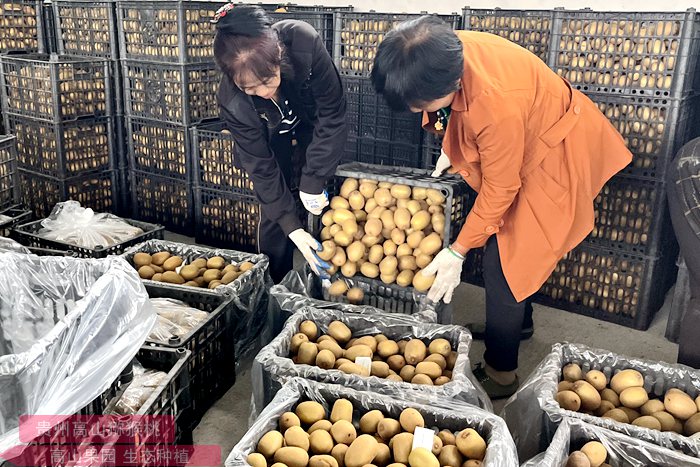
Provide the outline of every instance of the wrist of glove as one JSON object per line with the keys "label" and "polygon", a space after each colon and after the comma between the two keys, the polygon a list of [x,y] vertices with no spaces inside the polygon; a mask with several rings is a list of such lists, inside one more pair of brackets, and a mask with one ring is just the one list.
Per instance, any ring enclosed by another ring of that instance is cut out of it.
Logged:
{"label": "wrist of glove", "polygon": [[309,194],[302,191],[299,192],[299,196],[305,208],[309,212],[314,215],[320,215],[325,207],[329,205],[328,195],[325,189],[322,193],[318,194]]}
{"label": "wrist of glove", "polygon": [[441,148],[441,153],[436,163],[435,169],[430,176],[435,177],[439,177],[443,175],[445,171],[451,167],[452,165],[450,160],[446,153]]}
{"label": "wrist of glove", "polygon": [[461,281],[461,276],[463,264],[465,257],[453,249],[449,247],[439,252],[433,260],[421,273],[427,276],[436,276],[433,284],[428,293],[428,298],[434,302],[442,300],[446,303],[450,303],[452,299],[454,291]]}
{"label": "wrist of glove", "polygon": [[314,273],[322,278],[329,278],[330,276],[326,270],[332,267],[327,262],[319,258],[316,252],[322,250],[322,245],[312,236],[307,232],[302,229],[297,229],[289,234],[289,238],[293,241],[307,262]]}

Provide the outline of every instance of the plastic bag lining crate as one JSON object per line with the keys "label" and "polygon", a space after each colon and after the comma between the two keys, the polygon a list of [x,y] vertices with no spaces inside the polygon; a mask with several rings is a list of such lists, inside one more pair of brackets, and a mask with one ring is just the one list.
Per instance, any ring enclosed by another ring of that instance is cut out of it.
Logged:
{"label": "plastic bag lining crate", "polygon": [[53,2],[53,8],[58,50],[59,54],[68,54],[99,57],[116,60],[119,52],[116,26],[116,9],[114,0],[101,1],[89,0],[58,0]]}
{"label": "plastic bag lining crate", "polygon": [[153,347],[184,348],[192,352],[188,362],[188,368],[190,379],[190,390],[192,398],[193,428],[201,419],[206,410],[234,384],[236,379],[234,343],[235,339],[234,306],[230,298],[220,295],[208,295],[200,293],[196,289],[188,290],[172,287],[167,284],[146,286],[150,298],[168,298],[182,301],[193,308],[208,312],[210,316],[184,336],[174,337],[167,343],[147,339],[145,345]]}
{"label": "plastic bag lining crate", "polygon": [[467,7],[463,9],[463,28],[466,30],[488,32],[507,39],[525,48],[546,62],[548,58],[551,31],[553,20],[553,10],[503,10],[499,8],[493,9],[471,9]]}
{"label": "plastic bag lining crate", "polygon": [[234,141],[232,136],[229,132],[224,130],[224,124],[220,121],[199,125],[191,130],[194,165],[194,183],[202,188],[226,191],[232,194],[247,196],[254,196],[253,185],[245,171],[235,166],[233,149]]}
{"label": "plastic bag lining crate", "polygon": [[274,23],[284,20],[290,19],[302,21],[307,23],[314,27],[321,37],[329,53],[332,57],[333,49],[333,41],[334,37],[333,26],[333,11],[298,10],[297,7],[292,7],[286,12],[269,12],[268,14],[272,19]]}
{"label": "plastic bag lining crate", "polygon": [[507,403],[502,412],[516,443],[521,458],[527,458],[547,448],[557,428],[564,419],[575,419],[596,427],[600,427],[660,446],[666,447],[697,458],[700,453],[700,446],[696,440],[671,432],[663,432],[615,421],[610,419],[562,409],[555,399],[562,369],[568,363],[577,363],[584,373],[593,369],[603,372],[608,380],[615,374],[625,369],[635,369],[644,375],[644,389],[653,396],[662,398],[669,389],[676,388],[685,392],[695,399],[700,393],[700,376],[696,370],[686,366],[631,357],[575,343],[557,343],[552,346],[552,350],[522,384],[519,390]]}
{"label": "plastic bag lining crate", "polygon": [[14,204],[19,201],[19,187],[17,181],[17,148],[15,136],[9,135],[0,136],[0,210],[4,209]]}
{"label": "plastic bag lining crate", "polygon": [[17,136],[18,160],[18,167],[48,176],[63,178],[81,175],[88,171],[115,169],[115,157],[113,120],[109,116],[63,123],[56,123],[24,117],[8,115],[8,128]]}
{"label": "plastic bag lining crate", "polygon": [[[337,12],[335,16],[334,33],[335,31],[334,52],[333,56],[340,75],[361,76],[369,76],[378,45],[383,39],[384,35],[400,22],[410,19],[418,18],[422,14],[407,14],[379,13],[371,11],[369,12]],[[461,15],[455,13],[448,15],[436,15],[455,29],[460,27]]]}
{"label": "plastic bag lining crate", "polygon": [[682,145],[700,133],[698,124],[700,97],[693,97],[681,100],[666,98],[638,97],[633,98],[599,93],[588,93],[588,97],[592,99],[622,136],[633,155],[633,162],[624,169],[623,173],[639,177],[658,180],[664,180],[667,168]]}
{"label": "plastic bag lining crate", "polygon": [[45,52],[45,34],[43,20],[42,0],[11,0],[2,3],[0,10],[0,42],[0,52],[4,53],[13,52]]}
{"label": "plastic bag lining crate", "polygon": [[567,79],[577,88],[583,91],[607,92],[621,95],[682,98],[692,93],[697,79],[693,57],[697,57],[700,44],[700,18],[692,9],[686,12],[670,13],[608,12],[594,12],[590,10],[569,11],[555,10],[548,66]]}
{"label": "plastic bag lining crate", "polygon": [[109,62],[100,58],[63,55],[54,59],[48,54],[28,54],[26,55],[6,55],[2,57],[2,100],[3,112],[47,120],[53,122],[71,121],[83,117],[98,117],[112,114],[112,95]]}
{"label": "plastic bag lining crate", "polygon": [[122,219],[126,222],[131,225],[142,229],[145,232],[131,239],[106,248],[93,248],[83,247],[64,242],[46,239],[40,236],[38,232],[42,229],[42,220],[40,220],[16,226],[13,230],[12,237],[22,244],[30,247],[57,250],[62,250],[75,251],[79,257],[92,258],[103,258],[108,256],[121,254],[125,249],[129,247],[150,239],[163,239],[164,228],[159,225],[127,219]]}
{"label": "plastic bag lining crate", "polygon": [[230,248],[248,252],[258,252],[258,227],[260,220],[260,207],[257,198],[225,191],[199,187],[195,187],[195,242],[214,246]]}
{"label": "plastic bag lining crate", "polygon": [[148,222],[157,223],[163,225],[168,229],[183,234],[191,234],[194,229],[193,222],[193,213],[192,188],[191,184],[180,179],[157,175],[136,170],[130,170],[129,176],[131,189],[131,206],[132,212],[131,217]]}
{"label": "plastic bag lining crate", "polygon": [[165,1],[157,0],[150,2],[124,1],[118,0],[117,7],[120,55],[121,59],[131,59],[162,62],[183,63],[213,62],[213,42],[215,34],[215,25],[209,22],[221,4],[215,3],[184,0],[176,1]]}
{"label": "plastic bag lining crate", "polygon": [[172,123],[149,119],[127,117],[125,123],[127,135],[128,159],[130,168],[146,173],[152,173],[156,175],[176,178],[182,181],[191,179],[191,149],[190,133],[187,127],[180,124]]}
{"label": "plastic bag lining crate", "polygon": [[45,218],[50,214],[55,204],[61,201],[72,200],[79,201],[82,206],[91,208],[98,212],[112,212],[117,208],[118,199],[116,189],[116,171],[103,171],[88,173],[66,179],[50,177],[19,168],[19,177],[23,202],[33,213],[38,218]]}
{"label": "plastic bag lining crate", "polygon": [[646,330],[655,314],[663,304],[666,294],[673,282],[675,269],[673,251],[660,258],[646,257],[582,244],[564,257],[557,265],[553,273],[534,298],[537,302],[550,306],[641,330]]}
{"label": "plastic bag lining crate", "polygon": [[653,257],[659,256],[671,247],[675,238],[666,201],[666,183],[616,176],[605,185],[594,201],[595,221],[593,231],[586,240],[588,244],[595,245],[605,248],[611,248],[634,254]]}
{"label": "plastic bag lining crate", "polygon": [[125,113],[130,116],[153,119],[161,121],[187,125],[193,125],[206,119],[218,117],[219,111],[216,96],[221,75],[213,62],[181,65],[177,64],[136,62],[131,60],[123,60],[123,77]]}

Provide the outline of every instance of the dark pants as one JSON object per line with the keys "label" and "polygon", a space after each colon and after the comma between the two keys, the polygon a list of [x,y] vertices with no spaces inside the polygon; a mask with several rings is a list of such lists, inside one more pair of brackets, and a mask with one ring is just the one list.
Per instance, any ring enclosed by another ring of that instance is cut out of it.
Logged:
{"label": "dark pants", "polygon": [[521,302],[516,301],[506,280],[501,265],[497,237],[492,235],[484,248],[483,261],[483,273],[486,296],[486,331],[485,342],[486,350],[483,358],[487,364],[497,371],[515,371],[518,366],[518,354],[522,329],[532,327],[532,306],[530,298]]}
{"label": "dark pants", "polygon": [[691,228],[680,203],[676,189],[676,181],[678,177],[675,161],[669,170],[667,187],[669,207],[674,230],[680,247],[680,253],[684,259],[688,270],[690,286],[690,299],[687,310],[682,321],[679,339],[679,349],[678,362],[696,368],[700,368],[700,339],[698,339],[698,330],[700,330],[700,239]]}

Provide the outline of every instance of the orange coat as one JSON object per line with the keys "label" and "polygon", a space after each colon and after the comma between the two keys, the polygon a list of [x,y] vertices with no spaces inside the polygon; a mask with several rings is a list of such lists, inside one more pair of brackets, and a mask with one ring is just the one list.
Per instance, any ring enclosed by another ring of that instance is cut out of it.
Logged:
{"label": "orange coat", "polygon": [[[554,73],[537,57],[519,46],[497,36],[485,33],[458,31],[464,50],[465,63],[461,86],[451,106],[452,112],[444,134],[443,148],[454,168],[479,193],[456,242],[456,247],[466,250],[483,246],[492,234],[497,234],[503,272],[517,301],[522,301],[537,291],[551,274],[559,260],[590,233],[594,225],[593,201],[605,183],[615,174],[631,162],[632,157],[621,136],[591,100]],[[435,115],[424,114],[425,129],[433,128]]]}

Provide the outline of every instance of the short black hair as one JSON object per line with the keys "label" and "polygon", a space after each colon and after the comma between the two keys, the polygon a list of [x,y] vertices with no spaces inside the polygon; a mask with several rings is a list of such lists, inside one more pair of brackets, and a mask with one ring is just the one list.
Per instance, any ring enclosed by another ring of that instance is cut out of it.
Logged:
{"label": "short black hair", "polygon": [[423,16],[419,18],[402,22],[386,35],[378,48],[371,73],[371,80],[377,92],[384,96],[389,106],[395,111],[405,111],[412,107],[444,97],[459,88],[459,81],[462,76],[464,60],[462,43],[451,27],[436,16]]}

